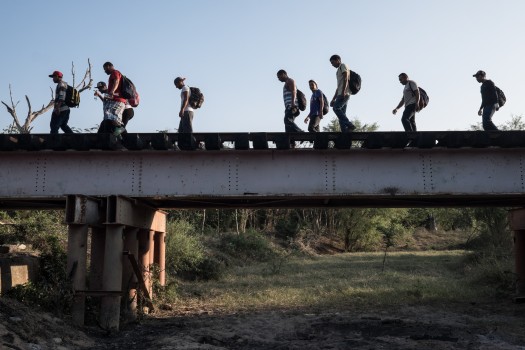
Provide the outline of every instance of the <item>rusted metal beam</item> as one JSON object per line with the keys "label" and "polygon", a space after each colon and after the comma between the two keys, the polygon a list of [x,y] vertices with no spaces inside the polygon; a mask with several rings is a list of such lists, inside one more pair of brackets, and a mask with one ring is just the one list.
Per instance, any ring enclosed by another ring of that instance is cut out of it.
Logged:
{"label": "rusted metal beam", "polygon": [[137,261],[134,256],[134,255],[128,252],[124,252],[123,254],[127,256],[129,260],[137,278],[139,287],[144,295],[146,306],[151,309],[149,310],[154,310],[154,306],[153,306],[149,291],[149,289],[143,277],[143,273],[140,268]]}
{"label": "rusted metal beam", "polygon": [[104,209],[105,202],[99,198],[95,198],[81,195],[68,195],[66,199],[66,223],[69,224],[81,225],[100,226],[105,217],[103,209]]}
{"label": "rusted metal beam", "polygon": [[166,232],[166,213],[155,208],[144,204],[140,201],[122,196],[110,196],[106,199],[108,200],[106,219],[106,224],[119,224],[124,226],[151,230],[157,232]]}

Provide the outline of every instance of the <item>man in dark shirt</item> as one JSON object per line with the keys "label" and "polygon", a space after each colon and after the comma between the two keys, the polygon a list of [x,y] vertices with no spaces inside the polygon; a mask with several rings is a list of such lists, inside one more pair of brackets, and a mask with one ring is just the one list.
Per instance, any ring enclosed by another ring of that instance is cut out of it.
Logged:
{"label": "man in dark shirt", "polygon": [[319,126],[320,122],[323,117],[323,111],[324,105],[323,92],[318,88],[317,84],[314,80],[310,80],[309,83],[310,90],[312,91],[312,96],[310,102],[310,112],[303,122],[308,123],[308,132],[319,132],[320,130]]}
{"label": "man in dark shirt", "polygon": [[473,75],[479,83],[482,83],[481,88],[482,103],[478,112],[478,116],[482,116],[482,125],[484,130],[486,131],[499,130],[496,126],[492,121],[492,117],[495,112],[499,110],[498,97],[495,85],[491,80],[486,79],[486,72],[480,70]]}

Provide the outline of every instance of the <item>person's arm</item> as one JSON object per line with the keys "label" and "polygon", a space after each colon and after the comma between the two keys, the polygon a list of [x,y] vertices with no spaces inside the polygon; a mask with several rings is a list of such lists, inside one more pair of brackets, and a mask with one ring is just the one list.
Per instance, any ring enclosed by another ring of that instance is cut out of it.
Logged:
{"label": "person's arm", "polygon": [[107,93],[110,98],[112,98],[114,96],[119,85],[119,82],[121,78],[121,73],[120,75],[117,71],[113,71],[113,73],[111,73],[108,84],[108,89]]}
{"label": "person's arm", "polygon": [[296,105],[295,104],[297,94],[295,81],[293,79],[289,78],[286,83],[288,90],[291,91],[292,97],[291,101],[291,105],[292,107]]}
{"label": "person's arm", "polygon": [[181,108],[179,113],[179,117],[183,117],[184,111],[188,105],[189,103],[189,91],[184,91],[182,95]]}
{"label": "person's arm", "polygon": [[496,111],[500,110],[499,109],[498,98],[498,96],[495,84],[491,81],[490,88],[489,92],[490,90],[491,100],[496,102],[493,103],[496,104]]}
{"label": "person's arm", "polygon": [[404,105],[404,97],[402,97],[399,103],[396,108],[391,112],[395,115],[400,108]]}
{"label": "person's arm", "polygon": [[415,110],[418,111],[420,110],[419,105],[420,97],[420,93],[419,89],[416,84],[416,87],[414,91],[415,101],[416,99],[415,105],[416,103]]}
{"label": "person's arm", "polygon": [[57,95],[55,101],[54,107],[53,114],[58,114],[60,110],[60,109],[65,102],[65,98],[67,86],[64,85],[66,84],[59,83],[57,91]]}
{"label": "person's arm", "polygon": [[343,74],[344,85],[343,90],[343,96],[347,95],[344,93],[346,92],[350,93],[348,84],[349,84],[350,71],[348,70],[346,70]]}
{"label": "person's arm", "polygon": [[320,104],[319,105],[319,117],[321,117],[322,119],[324,106],[324,100],[322,92],[319,97]]}
{"label": "person's arm", "polygon": [[103,103],[104,100],[104,96],[97,91],[96,92],[95,90],[94,95],[99,98]]}

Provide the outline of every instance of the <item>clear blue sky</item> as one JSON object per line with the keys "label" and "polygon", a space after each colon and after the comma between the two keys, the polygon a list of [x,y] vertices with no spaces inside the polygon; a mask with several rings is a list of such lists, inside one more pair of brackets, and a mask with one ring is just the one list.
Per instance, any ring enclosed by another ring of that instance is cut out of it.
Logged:
{"label": "clear blue sky", "polygon": [[[28,94],[34,107],[48,102],[53,81],[47,76],[54,70],[63,71],[65,81],[71,82],[71,61],[75,63],[78,80],[91,58],[94,82],[107,79],[101,65],[108,60],[134,81],[141,95],[141,103],[128,127],[129,132],[152,132],[165,129],[172,131],[178,126],[179,91],[173,86],[173,79],[179,75],[187,78],[187,85],[200,87],[205,95],[205,105],[194,115],[195,132],[232,131],[284,131],[283,118],[282,85],[275,76],[278,69],[285,69],[309,98],[308,80],[313,78],[330,98],[335,90],[335,69],[328,63],[331,54],[339,54],[347,65],[363,77],[363,87],[359,94],[351,98],[348,115],[365,123],[378,122],[382,131],[403,130],[398,116],[390,114],[401,98],[402,88],[396,76],[404,71],[429,93],[430,105],[416,117],[419,130],[464,130],[481,119],[476,115],[480,102],[479,85],[472,76],[480,68],[507,94],[508,103],[493,117],[497,125],[525,112],[523,60],[525,56],[523,20],[525,1],[455,0],[424,1],[386,0],[324,0],[265,0],[117,1],[19,0],[3,1],[0,16],[0,30],[2,34],[2,63],[0,67],[0,100],[8,102],[11,83],[15,100],[20,100],[18,113],[22,120],[28,112],[23,95]],[[97,126],[102,118],[102,105],[88,92],[83,93],[80,108],[72,110],[69,126],[79,128]],[[34,133],[48,133],[50,115],[50,111],[34,122]],[[11,121],[11,117],[0,104],[0,127],[5,128]],[[296,121],[303,129],[304,111]],[[335,116],[331,111],[321,124]]]}

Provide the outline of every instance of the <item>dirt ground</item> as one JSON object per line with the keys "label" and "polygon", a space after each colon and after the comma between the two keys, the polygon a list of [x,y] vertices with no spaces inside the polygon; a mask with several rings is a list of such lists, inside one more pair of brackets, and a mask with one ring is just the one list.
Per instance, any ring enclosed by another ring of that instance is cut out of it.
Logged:
{"label": "dirt ground", "polygon": [[12,300],[0,299],[0,327],[1,349],[58,349],[62,350],[69,349],[232,349],[391,349],[525,349],[525,305],[514,304],[505,300],[498,304],[491,304],[428,306],[406,306],[390,310],[360,312],[342,310],[338,312],[314,313],[294,311],[265,311],[227,315],[191,312],[183,315],[174,313],[152,316],[136,324],[125,325],[118,334],[106,334],[100,329],[93,327],[80,330],[70,326],[68,322],[44,313],[38,313]]}

